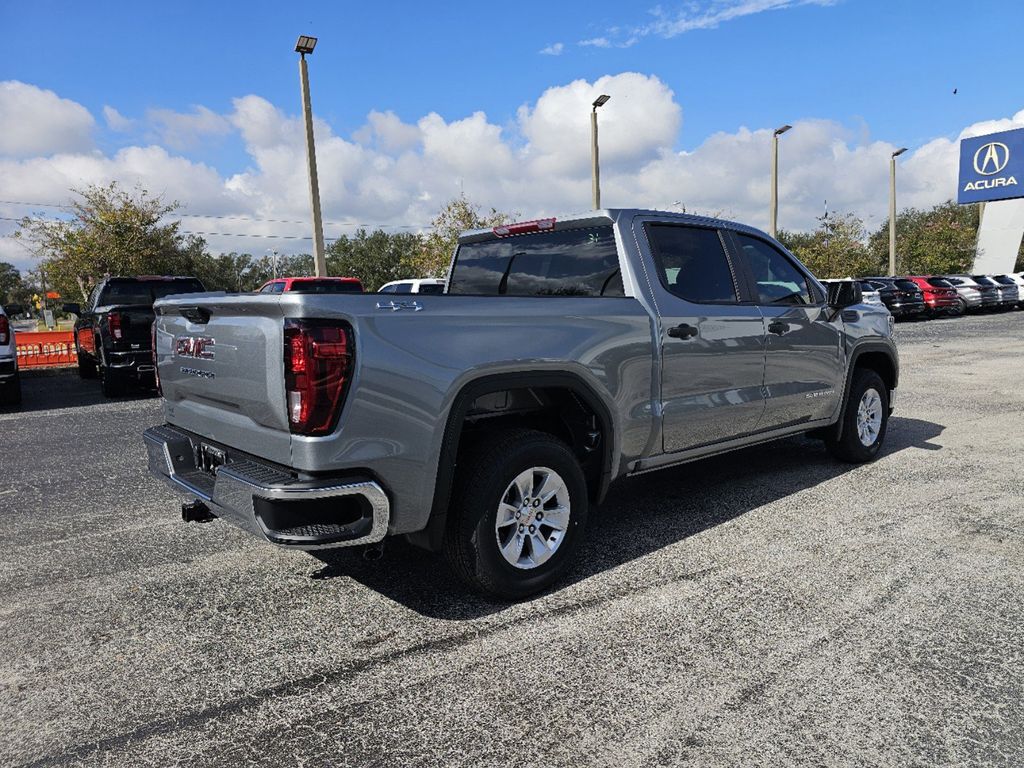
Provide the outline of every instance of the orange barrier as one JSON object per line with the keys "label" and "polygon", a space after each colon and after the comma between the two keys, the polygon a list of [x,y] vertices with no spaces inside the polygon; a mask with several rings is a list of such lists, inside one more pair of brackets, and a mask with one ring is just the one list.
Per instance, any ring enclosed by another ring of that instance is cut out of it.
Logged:
{"label": "orange barrier", "polygon": [[49,331],[47,332],[16,332],[16,350],[19,368],[62,367],[77,365],[77,359],[73,331]]}

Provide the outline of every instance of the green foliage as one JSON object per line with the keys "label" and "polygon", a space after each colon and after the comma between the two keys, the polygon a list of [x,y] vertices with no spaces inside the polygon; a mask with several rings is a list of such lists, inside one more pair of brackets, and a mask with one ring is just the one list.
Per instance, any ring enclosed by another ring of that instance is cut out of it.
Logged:
{"label": "green foliage", "polygon": [[491,227],[512,221],[515,215],[497,211],[493,207],[487,214],[481,214],[480,206],[469,201],[463,194],[446,204],[431,223],[432,231],[427,235],[422,248],[414,262],[418,275],[424,277],[445,277],[451,260],[456,248],[458,237],[463,231]]}
{"label": "green foliage", "polygon": [[10,303],[14,303],[20,300],[19,290],[22,286],[22,280],[20,272],[11,264],[6,262],[0,262],[0,305],[5,305]]}
{"label": "green foliage", "polygon": [[178,203],[167,203],[142,189],[126,192],[114,182],[106,186],[91,186],[75,192],[82,198],[71,204],[72,218],[68,220],[24,219],[16,236],[27,241],[31,250],[39,258],[48,284],[67,298],[80,293],[84,299],[93,285],[106,274],[128,275],[137,274],[189,274],[205,254],[205,242],[200,238],[185,238],[179,232],[180,222],[161,224],[161,220],[178,208]]}
{"label": "green foliage", "polygon": [[834,214],[818,217],[818,226],[813,232],[803,233],[780,231],[777,238],[819,278],[828,279],[879,274],[883,266],[877,258],[865,245],[866,233],[862,220],[851,213]]}
{"label": "green foliage", "polygon": [[[896,219],[896,273],[918,275],[963,273],[971,270],[976,254],[977,231],[979,224],[978,205],[960,206],[951,200],[927,210],[908,208],[898,213]],[[873,255],[887,266],[889,249],[889,222],[887,218],[878,231],[871,235],[868,246]]]}
{"label": "green foliage", "polygon": [[422,249],[422,237],[412,233],[389,233],[379,229],[369,233],[364,229],[360,229],[352,236],[343,236],[329,245],[325,253],[328,274],[334,276],[349,276],[359,278],[367,292],[375,291],[385,283],[395,280],[424,276],[417,269],[417,257]]}

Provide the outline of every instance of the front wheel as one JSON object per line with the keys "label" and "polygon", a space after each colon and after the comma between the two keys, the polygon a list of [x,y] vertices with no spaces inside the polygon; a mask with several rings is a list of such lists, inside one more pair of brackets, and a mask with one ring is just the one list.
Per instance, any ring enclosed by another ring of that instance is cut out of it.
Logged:
{"label": "front wheel", "polygon": [[888,389],[879,374],[869,369],[856,369],[852,380],[850,391],[841,419],[842,434],[839,438],[826,438],[826,445],[832,454],[841,460],[853,463],[861,463],[873,460],[877,455],[885,437],[889,415]]}
{"label": "front wheel", "polygon": [[461,458],[450,510],[445,540],[445,557],[460,578],[474,588],[499,599],[520,599],[544,589],[560,578],[569,567],[584,530],[588,512],[588,498],[584,474],[577,459],[567,445],[551,435],[534,430],[512,429],[490,433]]}

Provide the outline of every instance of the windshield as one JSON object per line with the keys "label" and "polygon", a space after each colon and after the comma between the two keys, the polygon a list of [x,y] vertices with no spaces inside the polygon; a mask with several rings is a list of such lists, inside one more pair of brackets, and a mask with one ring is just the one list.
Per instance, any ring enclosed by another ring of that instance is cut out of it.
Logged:
{"label": "windshield", "polygon": [[155,300],[176,294],[204,292],[205,288],[199,280],[193,278],[177,280],[149,280],[113,281],[107,284],[97,302],[97,306],[118,305],[152,305]]}

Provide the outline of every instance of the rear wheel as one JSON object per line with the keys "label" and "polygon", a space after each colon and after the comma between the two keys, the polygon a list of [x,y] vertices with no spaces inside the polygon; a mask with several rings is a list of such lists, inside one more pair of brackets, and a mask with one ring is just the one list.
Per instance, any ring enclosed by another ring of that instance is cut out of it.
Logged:
{"label": "rear wheel", "polygon": [[125,394],[127,383],[126,377],[119,371],[115,370],[101,363],[98,367],[101,389],[104,396],[108,398],[120,397]]}
{"label": "rear wheel", "polygon": [[22,394],[19,373],[15,373],[15,375],[5,383],[0,385],[0,405],[15,406],[20,405],[22,401]]}
{"label": "rear wheel", "polygon": [[842,434],[838,439],[831,437],[826,439],[826,445],[832,454],[841,460],[853,463],[861,463],[873,460],[877,455],[885,437],[889,413],[888,390],[879,374],[872,370],[862,368],[855,371],[846,405],[842,417]]}
{"label": "rear wheel", "polygon": [[520,599],[544,589],[560,578],[569,567],[584,530],[588,511],[586,482],[579,462],[565,443],[548,434],[534,430],[512,429],[488,434],[472,453],[462,456],[449,513],[444,549],[446,558],[459,577],[473,588],[500,599]]}

